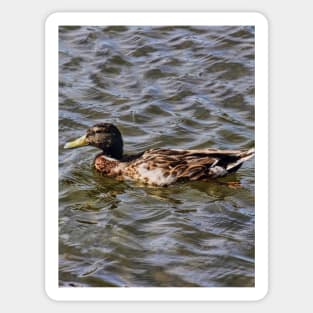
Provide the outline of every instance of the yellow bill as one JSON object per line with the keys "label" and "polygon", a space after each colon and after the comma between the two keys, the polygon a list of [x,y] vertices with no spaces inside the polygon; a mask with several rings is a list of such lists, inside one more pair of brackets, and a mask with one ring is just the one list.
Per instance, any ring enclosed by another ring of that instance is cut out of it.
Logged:
{"label": "yellow bill", "polygon": [[83,136],[73,141],[66,143],[64,147],[66,149],[74,148],[88,145],[88,143],[86,139],[86,135]]}

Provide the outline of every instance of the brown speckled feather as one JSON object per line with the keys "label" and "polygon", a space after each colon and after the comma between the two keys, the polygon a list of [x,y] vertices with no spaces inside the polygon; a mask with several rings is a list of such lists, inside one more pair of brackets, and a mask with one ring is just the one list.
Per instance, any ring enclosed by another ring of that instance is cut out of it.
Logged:
{"label": "brown speckled feather", "polygon": [[96,169],[109,176],[118,176],[127,179],[135,180],[154,185],[165,186],[180,180],[205,180],[222,176],[238,169],[245,160],[253,156],[253,150],[241,151],[208,149],[198,150],[181,150],[159,149],[152,149],[140,154],[134,158],[125,159],[125,161],[120,162],[102,155],[96,158],[95,165]]}
{"label": "brown speckled feather", "polygon": [[108,176],[115,177],[122,177],[123,175],[123,171],[127,165],[128,163],[119,161],[105,156],[102,154],[100,154],[96,156],[94,163],[96,170]]}

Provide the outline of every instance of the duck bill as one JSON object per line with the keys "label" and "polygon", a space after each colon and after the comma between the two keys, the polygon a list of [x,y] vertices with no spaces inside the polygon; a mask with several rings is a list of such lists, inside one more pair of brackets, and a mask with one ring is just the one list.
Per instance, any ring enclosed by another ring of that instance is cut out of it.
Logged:
{"label": "duck bill", "polygon": [[83,136],[73,141],[66,143],[64,147],[66,149],[75,148],[88,145],[87,138],[86,140],[86,135]]}

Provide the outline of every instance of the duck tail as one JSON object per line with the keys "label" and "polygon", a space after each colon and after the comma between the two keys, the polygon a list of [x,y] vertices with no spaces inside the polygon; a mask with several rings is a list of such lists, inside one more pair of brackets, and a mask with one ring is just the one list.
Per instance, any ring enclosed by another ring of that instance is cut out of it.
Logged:
{"label": "duck tail", "polygon": [[226,168],[227,172],[230,173],[236,172],[242,165],[243,163],[251,158],[255,155],[255,151],[254,148],[251,148],[251,149],[244,151],[239,154],[239,158],[234,162],[228,164]]}

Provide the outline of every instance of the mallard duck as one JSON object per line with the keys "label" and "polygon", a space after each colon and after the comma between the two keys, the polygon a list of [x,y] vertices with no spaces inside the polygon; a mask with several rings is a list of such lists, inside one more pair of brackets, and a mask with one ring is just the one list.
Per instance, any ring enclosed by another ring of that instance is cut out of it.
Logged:
{"label": "mallard duck", "polygon": [[166,186],[174,183],[178,181],[197,181],[195,180],[207,181],[213,178],[221,177],[237,171],[245,161],[254,156],[254,149],[240,151],[240,150],[199,149],[193,150],[167,149],[152,149],[133,155],[123,155],[123,143],[122,136],[117,127],[109,123],[99,123],[88,129],[85,135],[71,142],[66,143],[64,149],[80,147],[88,145],[96,147],[103,151],[95,157],[94,165],[96,170],[108,176],[115,177],[118,179],[139,181],[147,184],[159,186]]}

